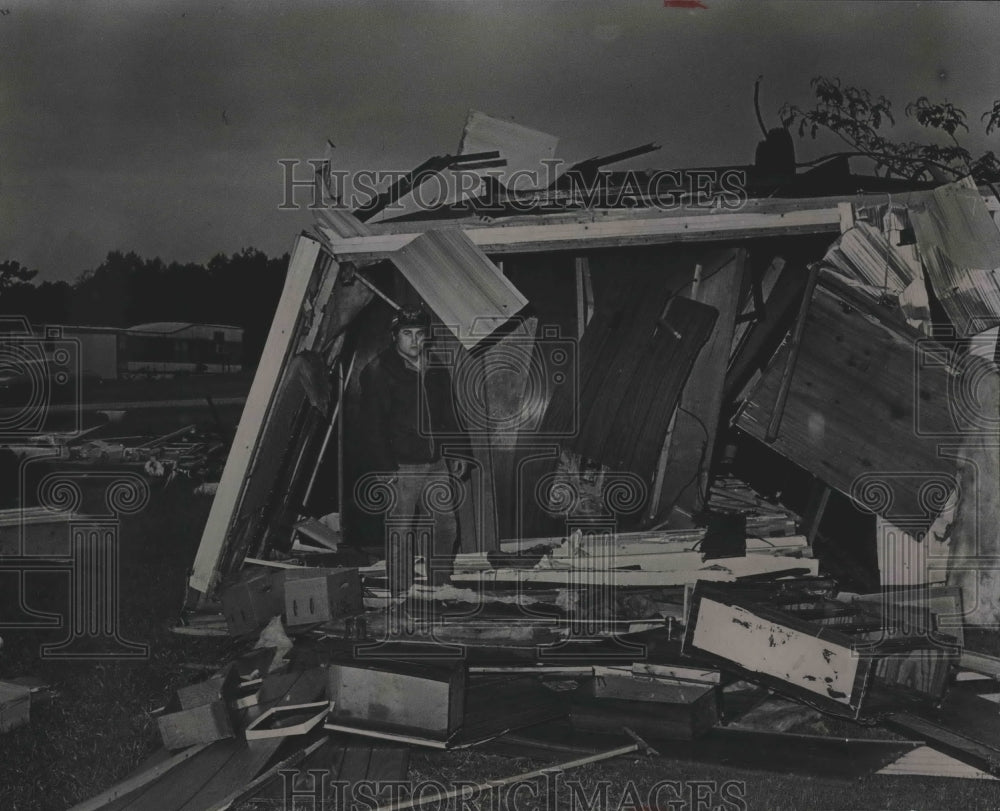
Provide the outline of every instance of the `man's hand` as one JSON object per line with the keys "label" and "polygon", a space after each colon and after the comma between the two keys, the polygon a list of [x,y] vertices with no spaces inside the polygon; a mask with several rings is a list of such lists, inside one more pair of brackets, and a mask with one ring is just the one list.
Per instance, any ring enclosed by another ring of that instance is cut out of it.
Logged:
{"label": "man's hand", "polygon": [[456,478],[463,479],[468,471],[468,464],[466,460],[462,459],[447,459],[446,463],[449,470]]}

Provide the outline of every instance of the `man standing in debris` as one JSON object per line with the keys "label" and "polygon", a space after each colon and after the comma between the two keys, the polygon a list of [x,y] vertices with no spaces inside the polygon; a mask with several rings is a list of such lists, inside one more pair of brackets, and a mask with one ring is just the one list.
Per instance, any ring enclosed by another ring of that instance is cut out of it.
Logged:
{"label": "man standing in debris", "polygon": [[395,503],[387,516],[387,569],[390,591],[394,594],[406,593],[413,581],[413,560],[415,552],[425,557],[430,585],[445,584],[452,571],[457,533],[454,494],[457,480],[465,477],[468,466],[464,458],[445,458],[444,452],[451,450],[468,456],[469,441],[459,428],[450,376],[444,367],[429,367],[425,345],[431,320],[423,309],[402,309],[391,322],[392,343],[366,366],[361,375],[361,409],[367,424],[372,466],[393,488]]}

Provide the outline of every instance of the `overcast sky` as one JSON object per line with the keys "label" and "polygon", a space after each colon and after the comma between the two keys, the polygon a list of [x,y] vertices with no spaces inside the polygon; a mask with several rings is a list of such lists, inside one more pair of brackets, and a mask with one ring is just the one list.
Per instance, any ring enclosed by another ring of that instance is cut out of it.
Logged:
{"label": "overcast sky", "polygon": [[[214,254],[254,246],[274,255],[287,251],[295,234],[312,221],[307,212],[279,211],[283,188],[279,159],[323,157],[326,140],[333,140],[338,168],[409,168],[431,155],[454,152],[469,108],[560,136],[557,155],[571,161],[656,140],[664,148],[639,163],[664,168],[750,162],[759,135],[752,106],[753,79],[763,73],[762,107],[771,126],[784,99],[808,103],[810,77],[829,75],[892,97],[898,110],[918,95],[950,100],[970,112],[974,145],[985,145],[977,119],[1000,94],[1000,63],[996,46],[1000,7],[993,3],[742,2],[703,0],[708,9],[665,8],[662,0],[533,2],[161,2],[0,0],[0,259],[14,259],[41,271],[39,280],[72,279],[116,248],[178,261],[206,261]],[[838,146],[797,143],[800,161]]]}

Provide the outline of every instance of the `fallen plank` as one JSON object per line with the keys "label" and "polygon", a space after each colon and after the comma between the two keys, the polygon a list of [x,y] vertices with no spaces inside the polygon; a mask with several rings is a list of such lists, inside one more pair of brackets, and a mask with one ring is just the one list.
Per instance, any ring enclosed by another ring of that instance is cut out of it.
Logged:
{"label": "fallen plank", "polygon": [[284,771],[292,768],[326,743],[325,738],[321,738],[300,751],[295,753],[277,764],[242,787],[234,790],[218,801],[210,805],[201,805],[197,806],[198,811],[224,811],[240,800],[250,796],[259,788]]}
{"label": "fallen plank", "polygon": [[168,759],[117,784],[106,791],[98,795],[72,807],[69,811],[95,811],[106,808],[114,801],[124,797],[140,789],[157,780],[185,761],[199,754],[212,744],[208,743],[188,748],[175,754]]}
{"label": "fallen plank", "polygon": [[[913,741],[856,739],[734,729],[730,727],[717,727],[695,740],[673,741],[657,738],[646,738],[665,759],[698,762],[728,769],[747,769],[834,778],[854,779],[876,771],[919,745]],[[546,760],[559,760],[569,755],[597,751],[619,738],[574,730],[565,723],[543,725],[503,736],[486,745],[487,750],[516,757],[529,757]]]}

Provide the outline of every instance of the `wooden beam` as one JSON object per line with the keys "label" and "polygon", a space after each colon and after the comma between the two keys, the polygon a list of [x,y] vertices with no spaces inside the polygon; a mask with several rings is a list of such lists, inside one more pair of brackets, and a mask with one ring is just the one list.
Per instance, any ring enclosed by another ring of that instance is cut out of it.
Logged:
{"label": "wooden beam", "polygon": [[[640,209],[617,209],[573,208],[561,213],[525,213],[495,219],[489,225],[493,228],[505,228],[524,224],[543,226],[633,220],[640,216],[646,219],[674,219],[684,216],[718,217],[719,211],[711,209],[696,209],[682,207],[673,209],[651,207]],[[860,208],[875,205],[884,205],[888,199],[885,193],[870,193],[796,198],[756,198],[745,201],[739,211],[743,213],[780,214],[810,210],[831,210],[838,226],[833,231],[839,233],[841,221],[841,203]],[[374,234],[406,234],[445,228],[484,227],[481,216],[473,215],[467,217],[419,220],[398,220],[367,224]],[[990,212],[1000,212],[1000,204],[984,186],[980,191]],[[907,193],[907,204],[912,205],[932,194],[932,190],[920,190]]]}
{"label": "wooden beam", "polygon": [[[514,225],[499,227],[471,227],[463,230],[471,241],[487,254],[500,254],[709,241],[730,241],[743,239],[808,234],[839,234],[840,216],[837,207],[772,214],[740,212],[708,215],[704,214],[664,218],[635,216],[631,219],[544,225]],[[357,261],[390,257],[420,236],[420,232],[379,235],[368,237],[340,238],[330,230],[323,229],[329,240],[331,249],[340,260],[350,259]]]}
{"label": "wooden beam", "polygon": [[799,349],[806,324],[806,317],[811,303],[813,291],[818,279],[820,266],[818,262],[810,266],[808,280],[792,332],[789,350],[779,386],[777,397],[764,437],[766,442],[771,442],[777,437],[791,384]]}

